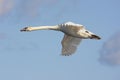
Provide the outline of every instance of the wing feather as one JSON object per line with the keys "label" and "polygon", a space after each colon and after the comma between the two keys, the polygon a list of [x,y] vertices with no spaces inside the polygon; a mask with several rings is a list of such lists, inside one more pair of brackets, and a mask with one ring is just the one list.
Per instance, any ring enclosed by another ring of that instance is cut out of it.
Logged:
{"label": "wing feather", "polygon": [[76,51],[77,47],[80,43],[82,39],[80,38],[76,38],[65,34],[63,39],[62,42],[62,55],[68,56],[72,54]]}

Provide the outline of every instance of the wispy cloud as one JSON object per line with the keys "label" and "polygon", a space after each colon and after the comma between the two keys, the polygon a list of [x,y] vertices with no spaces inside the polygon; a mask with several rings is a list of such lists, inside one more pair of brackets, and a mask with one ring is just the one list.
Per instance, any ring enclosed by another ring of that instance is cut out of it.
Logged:
{"label": "wispy cloud", "polygon": [[112,36],[109,40],[105,42],[101,50],[100,55],[99,61],[103,64],[114,65],[120,65],[120,32],[117,32],[116,34]]}
{"label": "wispy cloud", "polygon": [[[16,0],[18,1],[14,0],[0,0],[0,16],[4,15],[5,14],[10,12],[11,11],[15,11],[16,15],[19,15],[16,17],[23,17],[25,16],[34,17],[44,13],[45,10],[50,9],[50,10],[53,9],[53,10],[57,7],[59,6],[60,8],[60,5],[57,5],[60,3],[64,5],[61,6],[61,10],[59,7],[60,10],[55,10],[58,12],[54,12],[60,14],[64,12],[64,11],[67,10],[66,8],[70,7],[67,5],[74,6],[72,7],[76,6],[77,2],[77,0],[70,0],[69,3],[69,5],[66,1],[64,4],[62,2],[64,1],[56,0]],[[73,4],[75,5],[72,5]]]}
{"label": "wispy cloud", "polygon": [[0,16],[2,16],[2,15],[7,13],[12,9],[14,5],[14,1],[12,0],[0,0]]}
{"label": "wispy cloud", "polygon": [[41,0],[22,0],[18,3],[17,10],[17,14],[21,16],[25,15],[28,16],[33,16],[37,15],[37,14],[39,10],[37,9],[41,7],[40,6],[42,2]]}
{"label": "wispy cloud", "polygon": [[43,6],[40,4],[53,4],[59,0],[22,0],[18,1],[12,0],[0,0],[0,16],[5,15],[3,14],[9,13],[13,8],[17,8],[14,10],[18,10],[18,15],[19,13],[20,12],[26,14],[33,15],[33,16],[37,14],[40,8],[40,6]]}

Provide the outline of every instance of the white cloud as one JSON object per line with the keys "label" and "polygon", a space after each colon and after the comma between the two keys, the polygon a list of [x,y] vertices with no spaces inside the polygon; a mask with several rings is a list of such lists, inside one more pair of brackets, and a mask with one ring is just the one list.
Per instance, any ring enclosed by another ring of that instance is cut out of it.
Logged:
{"label": "white cloud", "polygon": [[105,42],[101,50],[100,55],[99,61],[103,64],[114,65],[120,65],[120,32],[117,33],[110,38],[107,42]]}
{"label": "white cloud", "polygon": [[14,1],[12,0],[0,0],[0,16],[7,13],[12,9],[14,5]]}
{"label": "white cloud", "polygon": [[18,8],[16,10],[20,11],[18,10],[22,11],[20,12],[26,14],[33,15],[33,16],[37,14],[39,9],[42,3],[43,5],[44,3],[47,4],[53,4],[59,0],[22,0],[18,1],[18,4],[17,1],[13,0],[0,0],[0,16],[4,15],[5,14],[10,12],[13,8]]}

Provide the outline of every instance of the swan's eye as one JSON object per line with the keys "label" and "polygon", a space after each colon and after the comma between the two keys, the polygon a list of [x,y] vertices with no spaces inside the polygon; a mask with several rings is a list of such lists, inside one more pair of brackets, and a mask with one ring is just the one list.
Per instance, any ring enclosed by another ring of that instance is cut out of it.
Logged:
{"label": "swan's eye", "polygon": [[88,33],[90,32],[86,31],[84,32]]}

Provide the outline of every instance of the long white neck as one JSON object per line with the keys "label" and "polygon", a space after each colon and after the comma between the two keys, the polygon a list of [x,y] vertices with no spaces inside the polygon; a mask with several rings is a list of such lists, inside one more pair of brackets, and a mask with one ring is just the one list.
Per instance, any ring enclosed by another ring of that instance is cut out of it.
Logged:
{"label": "long white neck", "polygon": [[59,31],[60,29],[60,27],[56,25],[57,26],[43,26],[33,27],[29,27],[30,29],[30,31],[41,30],[55,30]]}

